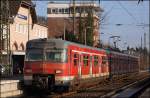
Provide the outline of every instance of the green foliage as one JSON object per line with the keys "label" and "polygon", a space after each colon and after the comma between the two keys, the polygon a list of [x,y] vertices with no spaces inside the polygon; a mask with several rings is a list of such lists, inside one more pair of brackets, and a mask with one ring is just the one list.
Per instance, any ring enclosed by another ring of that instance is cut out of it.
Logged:
{"label": "green foliage", "polygon": [[86,41],[87,45],[92,46],[93,46],[93,36],[94,22],[93,13],[92,8],[89,8],[87,13],[87,17],[83,17],[82,19],[82,14],[83,12],[80,13],[79,22],[79,32],[78,39],[79,41],[78,42],[82,44],[84,44],[85,40],[85,34],[86,36]]}
{"label": "green foliage", "polygon": [[84,38],[85,40],[84,36],[84,32],[83,34],[84,30],[84,21],[81,16],[81,12],[80,14],[79,21],[79,32],[78,39],[79,43],[84,44]]}
{"label": "green foliage", "polygon": [[89,9],[88,14],[86,22],[88,22],[86,24],[86,28],[85,26],[86,30],[87,44],[87,45],[92,46],[93,46],[93,32],[94,26],[93,27],[94,23],[93,13],[91,9],[90,11]]}
{"label": "green foliage", "polygon": [[66,38],[67,41],[77,42],[77,38],[76,35],[75,35],[71,32],[67,32],[66,30],[66,36],[65,34]]}

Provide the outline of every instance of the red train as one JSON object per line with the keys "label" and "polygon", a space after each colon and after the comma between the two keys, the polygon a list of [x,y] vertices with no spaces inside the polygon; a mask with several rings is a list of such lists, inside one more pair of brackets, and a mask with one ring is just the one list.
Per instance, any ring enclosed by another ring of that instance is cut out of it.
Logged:
{"label": "red train", "polygon": [[139,66],[138,61],[138,57],[130,56],[129,55],[96,48],[91,47],[78,44],[71,42],[66,41],[59,39],[34,39],[36,40],[32,40],[28,41],[26,48],[26,53],[24,71],[24,81],[25,85],[39,85],[43,87],[45,87],[49,89],[53,88],[55,86],[69,86],[74,84],[75,83],[80,83],[80,81],[92,79],[98,77],[104,77],[132,72],[138,72]]}

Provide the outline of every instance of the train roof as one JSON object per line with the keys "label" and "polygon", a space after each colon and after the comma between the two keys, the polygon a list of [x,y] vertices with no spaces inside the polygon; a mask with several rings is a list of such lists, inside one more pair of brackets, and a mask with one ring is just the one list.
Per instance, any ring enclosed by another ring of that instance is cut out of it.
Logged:
{"label": "train roof", "polygon": [[28,45],[30,42],[34,42],[32,43],[36,42],[34,43],[39,42],[53,42],[60,43],[56,46],[60,47],[64,47],[65,48],[69,45],[73,45],[71,44],[75,45],[79,46],[79,47],[91,49],[93,50],[104,51],[108,54],[114,54],[118,55],[127,56],[133,57],[136,58],[134,57],[138,58],[138,57],[131,55],[118,52],[112,51],[108,49],[97,48],[84,45],[73,42],[68,41],[60,39],[50,38],[43,38],[45,39],[41,38],[42,39],[34,39],[27,42]]}
{"label": "train roof", "polygon": [[134,58],[138,58],[140,57],[128,54],[118,52],[114,51],[110,51],[111,54],[113,54],[125,56],[129,56]]}
{"label": "train roof", "polygon": [[98,50],[105,51],[107,50],[100,48],[96,48],[84,45],[73,42],[68,41],[60,39],[50,38],[49,39],[45,38],[43,39],[35,39],[28,41],[28,43],[27,44],[31,42],[35,43],[33,42],[37,43],[35,42],[42,42],[40,41],[47,42],[54,42],[59,43],[59,46],[64,46],[65,47],[69,45],[73,45],[71,44],[76,45],[80,47],[85,48],[86,48],[94,50]]}

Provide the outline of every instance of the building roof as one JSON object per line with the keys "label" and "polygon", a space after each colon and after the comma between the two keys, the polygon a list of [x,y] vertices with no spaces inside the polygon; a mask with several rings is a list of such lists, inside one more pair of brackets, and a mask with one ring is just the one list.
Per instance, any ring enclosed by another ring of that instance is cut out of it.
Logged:
{"label": "building roof", "polygon": [[16,15],[18,12],[21,2],[21,0],[9,0],[9,4],[10,14],[11,17]]}
{"label": "building roof", "polygon": [[10,15],[11,17],[15,17],[17,15],[20,5],[22,7],[29,8],[30,7],[31,16],[33,21],[33,24],[37,22],[37,18],[36,13],[35,6],[32,2],[31,0],[9,0],[9,5],[10,9],[9,7],[10,11]]}
{"label": "building roof", "polygon": [[47,4],[51,6],[47,6],[49,7],[53,7],[51,8],[55,7],[53,8],[58,7],[63,7],[61,6],[66,7],[74,8],[72,7],[75,5],[75,7],[78,7],[83,8],[81,7],[86,8],[92,7],[91,8],[96,10],[97,11],[103,12],[104,10],[100,7],[101,6],[96,3],[97,2],[92,1],[88,0],[90,1],[86,0],[88,1],[81,0],[83,1],[76,1],[75,4],[73,4],[73,2],[69,2],[57,1],[51,1]]}

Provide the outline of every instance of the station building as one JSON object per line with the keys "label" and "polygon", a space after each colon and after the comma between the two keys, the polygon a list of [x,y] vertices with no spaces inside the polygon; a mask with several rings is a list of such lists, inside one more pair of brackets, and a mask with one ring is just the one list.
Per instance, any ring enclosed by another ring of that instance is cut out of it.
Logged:
{"label": "station building", "polygon": [[35,8],[34,4],[29,0],[30,1],[14,1],[10,2],[10,11],[12,19],[11,21],[10,28],[10,42],[11,58],[11,62],[13,70],[13,73],[16,74],[18,73],[18,69],[22,72],[23,70],[25,54],[26,44],[28,40],[30,40],[40,38],[47,38],[47,25],[41,24],[38,22]]}

